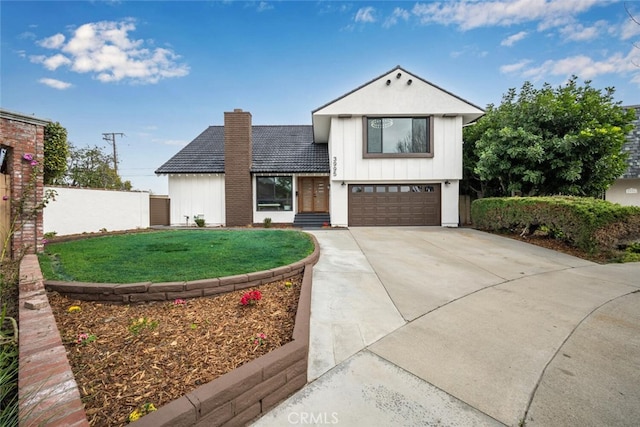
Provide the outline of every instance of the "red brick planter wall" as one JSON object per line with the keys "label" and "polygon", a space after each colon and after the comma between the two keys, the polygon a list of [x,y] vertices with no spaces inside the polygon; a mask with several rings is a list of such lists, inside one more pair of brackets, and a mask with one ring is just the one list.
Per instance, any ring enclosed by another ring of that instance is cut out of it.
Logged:
{"label": "red brick planter wall", "polygon": [[[315,251],[303,260],[287,266],[265,271],[223,278],[186,282],[115,285],[57,282],[46,283],[47,290],[55,290],[72,298],[114,302],[119,303],[204,296],[251,287],[303,273],[303,281],[296,317],[292,341],[277,349],[228,373],[145,416],[136,422],[135,426],[204,426],[241,425],[267,411],[305,385],[307,381],[307,365],[311,292],[313,266],[319,258],[319,244],[313,235]],[[25,256],[21,265],[20,292],[20,366],[19,389],[21,416],[28,418],[20,425],[81,426],[87,425],[83,407],[47,297],[36,255]],[[50,397],[43,400],[30,399],[35,389],[38,396],[49,393]],[[25,303],[35,309],[26,308]]]}
{"label": "red brick planter wall", "polygon": [[[2,138],[0,142],[0,148],[8,149],[7,157],[8,172],[11,176],[11,182],[10,199],[16,202],[25,196],[24,191],[29,186],[29,182],[33,168],[28,161],[23,160],[24,154],[30,154],[39,165],[43,165],[44,157],[44,130],[49,121],[22,114],[0,109],[0,134]],[[40,252],[43,248],[42,240],[43,232],[43,215],[41,211],[31,219],[15,218],[14,233],[11,239],[11,249],[14,254]],[[25,207],[27,211],[40,203],[43,198],[43,175],[36,176],[34,192],[25,198]],[[3,203],[10,203],[8,200]]]}
{"label": "red brick planter wall", "polygon": [[53,314],[46,295],[42,276],[36,255],[26,255],[20,265],[19,304],[19,375],[18,382],[20,426],[88,426],[83,404],[60,337]]}

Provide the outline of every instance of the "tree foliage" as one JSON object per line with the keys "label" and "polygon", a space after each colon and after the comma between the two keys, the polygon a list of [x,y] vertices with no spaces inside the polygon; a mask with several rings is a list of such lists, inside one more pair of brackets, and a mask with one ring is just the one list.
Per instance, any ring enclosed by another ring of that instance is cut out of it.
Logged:
{"label": "tree foliage", "polygon": [[61,183],[68,185],[90,188],[118,189],[131,190],[131,185],[130,181],[123,181],[112,166],[113,162],[113,157],[105,153],[102,148],[97,146],[80,148],[70,145],[69,155],[67,161],[67,171]]}
{"label": "tree foliage", "polygon": [[626,156],[620,152],[627,134],[632,128],[633,112],[625,110],[613,100],[614,88],[607,88],[603,91],[591,87],[588,80],[581,87],[574,76],[565,85],[553,88],[547,83],[537,90],[530,82],[525,82],[519,92],[512,88],[503,97],[501,105],[497,107],[490,105],[485,115],[473,126],[465,128],[465,174],[469,187],[485,195],[550,195],[557,194],[587,196],[597,196],[609,187],[626,169]]}
{"label": "tree foliage", "polygon": [[64,175],[67,167],[67,158],[69,150],[69,145],[67,141],[67,130],[57,122],[47,124],[44,130],[44,184],[51,184]]}

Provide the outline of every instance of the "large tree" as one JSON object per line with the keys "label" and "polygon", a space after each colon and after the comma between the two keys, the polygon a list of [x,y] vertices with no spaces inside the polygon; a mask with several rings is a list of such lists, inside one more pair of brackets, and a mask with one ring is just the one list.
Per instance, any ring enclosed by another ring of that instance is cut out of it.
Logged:
{"label": "large tree", "polygon": [[44,184],[51,184],[64,175],[67,166],[66,162],[69,150],[69,146],[67,140],[67,130],[57,122],[50,123],[44,128]]}
{"label": "large tree", "polygon": [[113,157],[105,153],[102,148],[97,146],[80,148],[70,145],[69,154],[66,173],[62,182],[67,185],[91,188],[118,189],[131,190],[131,185],[130,181],[123,182],[118,174],[112,166],[113,162]]}
{"label": "large tree", "polygon": [[474,126],[466,127],[464,135],[467,185],[484,195],[549,195],[556,194],[590,196],[597,196],[609,187],[626,169],[626,156],[620,152],[627,134],[632,129],[633,111],[626,111],[613,99],[614,88],[607,88],[603,91],[593,88],[588,80],[581,86],[574,75],[565,85],[554,88],[546,83],[538,90],[529,82],[525,82],[519,92],[512,88],[504,95],[500,106],[489,105],[486,114]]}

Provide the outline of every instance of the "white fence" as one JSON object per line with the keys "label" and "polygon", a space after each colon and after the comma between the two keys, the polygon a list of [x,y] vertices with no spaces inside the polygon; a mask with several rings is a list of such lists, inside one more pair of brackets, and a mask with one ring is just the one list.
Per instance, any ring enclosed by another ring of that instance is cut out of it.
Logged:
{"label": "white fence", "polygon": [[54,232],[59,236],[74,234],[97,232],[105,229],[108,231],[127,230],[142,228],[148,228],[150,224],[149,197],[149,192],[133,192],[65,187],[55,187],[45,186],[45,191],[52,189],[57,193],[55,200],[50,202],[44,209],[43,217],[44,233]]}

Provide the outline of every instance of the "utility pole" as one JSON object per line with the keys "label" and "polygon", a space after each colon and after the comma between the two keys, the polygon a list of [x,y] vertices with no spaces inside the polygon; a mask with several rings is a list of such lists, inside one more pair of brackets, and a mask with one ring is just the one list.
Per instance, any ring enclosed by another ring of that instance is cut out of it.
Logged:
{"label": "utility pole", "polygon": [[124,137],[126,135],[123,133],[117,133],[111,132],[113,133],[102,133],[103,137],[103,139],[113,146],[113,152],[114,170],[117,176],[118,171],[118,167],[116,141],[116,136]]}

